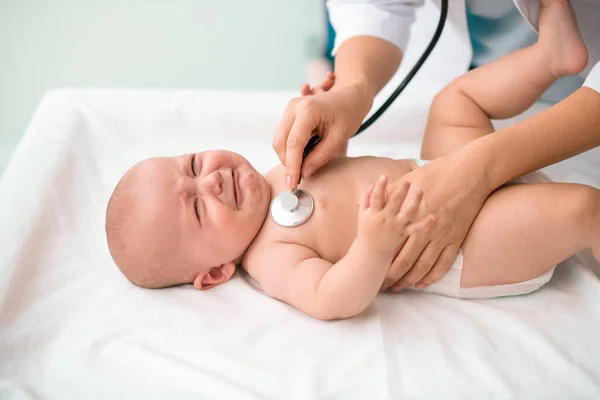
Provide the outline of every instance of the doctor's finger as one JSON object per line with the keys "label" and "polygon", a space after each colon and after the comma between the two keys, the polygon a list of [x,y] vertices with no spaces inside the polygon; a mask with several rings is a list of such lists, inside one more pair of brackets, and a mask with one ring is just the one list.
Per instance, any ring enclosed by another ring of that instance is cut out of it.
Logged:
{"label": "doctor's finger", "polygon": [[326,87],[327,86],[333,84],[333,83],[335,79],[335,74],[332,72],[330,71],[326,73],[326,74],[322,81],[321,80],[320,86]]}
{"label": "doctor's finger", "polygon": [[429,273],[437,260],[442,250],[442,248],[433,242],[429,242],[417,260],[408,272],[395,284],[391,288],[394,292],[403,290],[414,285]]}
{"label": "doctor's finger", "polygon": [[416,285],[417,289],[422,289],[433,284],[441,279],[448,271],[451,267],[458,253],[460,247],[456,245],[449,245],[442,251],[434,265],[427,275],[424,276]]}
{"label": "doctor's finger", "polygon": [[286,175],[286,186],[288,190],[294,190],[298,182],[302,165],[302,160],[304,149],[314,129],[317,125],[315,117],[309,113],[305,112],[301,114],[297,114],[289,133],[286,143],[285,157]]}
{"label": "doctor's finger", "polygon": [[399,212],[404,202],[411,183],[405,182],[402,185],[393,187],[389,184],[387,190],[389,197],[386,207],[389,211],[395,215]]}
{"label": "doctor's finger", "polygon": [[423,197],[423,193],[419,188],[414,189],[414,186],[408,188],[408,193],[399,211],[399,216],[407,225],[411,222],[416,222],[417,213]]}
{"label": "doctor's finger", "polygon": [[320,85],[316,86],[312,91],[312,94],[316,95],[322,93],[329,91],[332,88],[335,81],[335,76],[332,72],[328,72],[328,73]]}
{"label": "doctor's finger", "polygon": [[272,142],[272,146],[276,153],[282,165],[285,165],[286,157],[286,145],[290,130],[294,122],[295,118],[295,113],[288,109],[286,109],[283,116],[278,125]]}
{"label": "doctor's finger", "polygon": [[416,234],[409,236],[398,254],[393,261],[384,282],[386,288],[394,285],[411,269],[428,242],[427,238],[423,235]]}
{"label": "doctor's finger", "polygon": [[305,96],[313,94],[309,84],[307,83],[303,83],[300,90],[301,94],[301,96]]}
{"label": "doctor's finger", "polygon": [[305,178],[310,177],[317,170],[326,164],[334,153],[339,144],[334,139],[337,137],[334,135],[327,135],[307,156],[302,166],[302,177]]}

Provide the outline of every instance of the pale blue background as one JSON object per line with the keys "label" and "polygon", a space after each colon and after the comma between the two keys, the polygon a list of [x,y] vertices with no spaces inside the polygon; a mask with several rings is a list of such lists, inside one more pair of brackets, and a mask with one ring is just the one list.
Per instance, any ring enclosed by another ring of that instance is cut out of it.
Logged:
{"label": "pale blue background", "polygon": [[0,0],[0,175],[46,89],[60,87],[147,87],[170,88],[272,89],[296,89],[306,78],[307,63],[311,55],[320,53],[319,44],[325,30],[323,0],[171,0]]}

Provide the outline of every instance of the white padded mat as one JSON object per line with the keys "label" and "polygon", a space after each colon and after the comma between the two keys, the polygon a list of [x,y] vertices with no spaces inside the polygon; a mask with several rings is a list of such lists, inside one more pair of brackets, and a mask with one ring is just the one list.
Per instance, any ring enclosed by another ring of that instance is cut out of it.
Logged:
{"label": "white padded mat", "polygon": [[[114,185],[127,167],[144,157],[222,147],[238,151],[264,171],[277,161],[269,143],[281,112],[291,94],[200,92],[58,91],[46,95],[0,184],[0,263],[0,399],[179,399],[218,398],[237,399],[430,398],[598,398],[600,392],[600,281],[577,256],[560,266],[550,284],[531,296],[481,301],[464,301],[415,292],[380,295],[367,313],[351,320],[326,323],[312,320],[286,305],[258,293],[241,273],[225,286],[202,293],[187,287],[152,291],[134,287],[119,272],[108,255],[103,228],[105,206]],[[418,132],[422,132],[426,105],[416,98],[395,105],[395,111],[370,132],[352,142],[350,152],[405,157],[418,155]],[[554,166],[557,172],[575,180],[594,181],[599,188],[598,151],[575,160],[581,167]]]}

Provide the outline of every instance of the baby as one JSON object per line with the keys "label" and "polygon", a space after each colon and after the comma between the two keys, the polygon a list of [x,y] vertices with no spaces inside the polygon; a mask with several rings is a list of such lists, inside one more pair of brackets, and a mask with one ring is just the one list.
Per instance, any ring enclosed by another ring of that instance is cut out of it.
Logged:
{"label": "baby", "polygon": [[[110,253],[123,274],[134,284],[150,289],[192,283],[196,289],[208,289],[228,281],[239,264],[258,282],[265,292],[313,317],[326,320],[352,317],[364,311],[382,288],[389,267],[410,233],[431,228],[434,219],[430,217],[417,221],[415,217],[422,196],[417,189],[408,197],[408,186],[392,183],[421,165],[422,161],[367,157],[333,159],[316,174],[302,181],[302,188],[314,197],[314,214],[302,225],[290,229],[277,225],[269,216],[269,203],[284,187],[284,167],[277,166],[261,176],[245,158],[223,150],[144,160],[129,170],[117,185],[107,207],[106,230]],[[473,224],[448,274],[424,290],[458,298],[484,298],[526,293],[536,290],[549,280],[556,264],[586,247],[600,260],[600,191],[584,185],[551,183],[520,184],[518,179],[491,194]],[[475,138],[494,132],[489,118],[508,118],[524,111],[559,77],[580,72],[587,62],[587,53],[568,2],[555,0],[541,10],[539,42],[459,77],[436,96],[429,113],[422,154],[425,159],[440,158]],[[329,78],[318,90],[328,90],[333,82]],[[303,95],[310,95],[311,90],[304,87]]]}

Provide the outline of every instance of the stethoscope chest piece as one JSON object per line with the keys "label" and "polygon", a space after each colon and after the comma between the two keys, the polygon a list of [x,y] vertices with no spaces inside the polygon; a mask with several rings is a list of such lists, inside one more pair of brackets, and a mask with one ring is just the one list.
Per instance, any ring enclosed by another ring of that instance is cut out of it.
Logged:
{"label": "stethoscope chest piece", "polygon": [[310,194],[300,189],[297,189],[292,193],[285,191],[279,193],[272,201],[270,205],[270,213],[273,220],[279,225],[285,227],[293,227],[303,224],[311,215],[314,208],[314,200]]}

